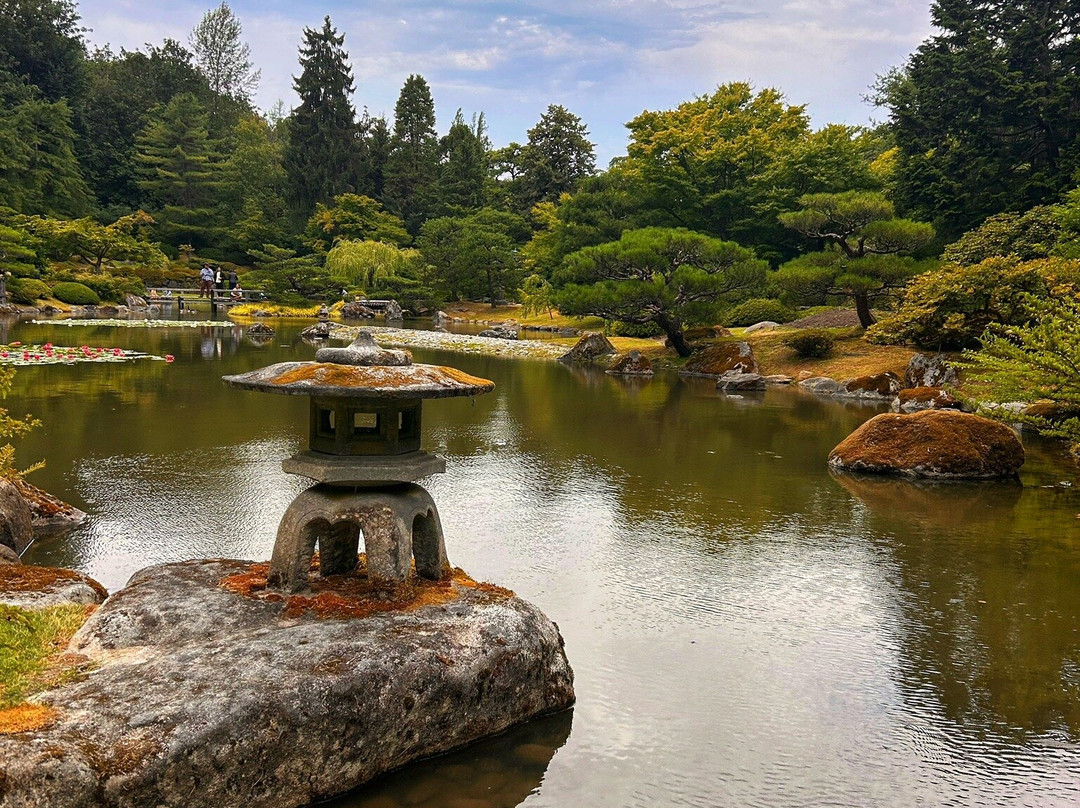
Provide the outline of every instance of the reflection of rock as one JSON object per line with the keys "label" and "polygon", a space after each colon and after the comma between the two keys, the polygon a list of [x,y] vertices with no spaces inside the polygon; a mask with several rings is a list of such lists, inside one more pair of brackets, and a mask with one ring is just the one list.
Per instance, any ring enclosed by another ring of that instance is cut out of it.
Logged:
{"label": "reflection of rock", "polygon": [[101,603],[107,595],[106,590],[97,582],[85,575],[71,570],[34,566],[8,565],[0,567],[0,604],[27,609],[42,609],[65,604],[94,605]]}
{"label": "reflection of rock", "polygon": [[887,400],[893,400],[901,388],[901,381],[896,374],[889,372],[865,376],[843,380],[833,394],[839,397]]}
{"label": "reflection of rock", "polygon": [[761,391],[766,390],[766,381],[762,375],[755,373],[743,373],[732,371],[721,376],[717,383],[717,389],[724,392]]}
{"label": "reflection of rock", "polygon": [[63,533],[82,523],[86,518],[86,513],[22,479],[16,479],[14,484],[29,508],[34,536],[38,537]]}
{"label": "reflection of rock", "polygon": [[958,524],[970,525],[982,522],[1001,524],[1005,522],[1023,493],[1023,486],[1014,480],[998,482],[987,481],[973,482],[900,479],[894,477],[832,471],[833,479],[855,496],[874,512],[884,517],[950,529]]}
{"label": "reflection of rock", "polygon": [[401,306],[397,300],[390,300],[386,306],[384,314],[387,321],[401,321],[403,318],[403,311]]}
{"label": "reflection of rock", "polygon": [[508,325],[498,325],[491,328],[486,329],[480,332],[477,336],[492,338],[511,340],[519,340],[519,332],[516,326]]}
{"label": "reflection of rock", "polygon": [[914,414],[882,414],[871,419],[856,430],[836,447],[829,456],[829,465],[835,468],[871,473],[900,474],[919,477],[977,479],[1015,476],[1024,461],[1024,450],[1015,433],[1004,424],[974,415],[950,410],[925,410]]}
{"label": "reflection of rock", "polygon": [[27,503],[15,485],[5,479],[0,479],[0,544],[8,547],[18,554],[23,552],[33,539],[32,517]]}
{"label": "reflection of rock", "polygon": [[962,409],[962,403],[948,392],[939,388],[929,387],[917,387],[899,391],[897,396],[892,405],[892,410],[908,413],[928,409]]}
{"label": "reflection of rock", "polygon": [[719,377],[729,372],[750,373],[760,373],[759,367],[749,343],[742,341],[723,343],[695,351],[679,371],[680,375],[697,376],[710,376]]}
{"label": "reflection of rock", "polygon": [[358,301],[352,301],[342,306],[341,315],[344,319],[373,319],[375,315],[373,311]]}
{"label": "reflection of rock", "polygon": [[585,332],[574,346],[565,354],[558,358],[560,362],[592,362],[604,357],[610,356],[616,353],[616,349],[604,335],[598,332]]}
{"label": "reflection of rock", "polygon": [[905,386],[910,388],[925,387],[940,387],[957,385],[959,379],[957,371],[940,355],[932,356],[924,354],[915,354],[910,361],[905,376]]}
{"label": "reflection of rock", "polygon": [[566,742],[572,726],[573,712],[568,710],[531,721],[511,730],[494,740],[480,742],[460,751],[408,766],[339,801],[332,803],[325,808],[376,808],[380,806],[415,806],[419,808],[446,808],[450,806],[473,808],[519,805],[537,791],[555,754]]}
{"label": "reflection of rock", "polygon": [[379,597],[359,573],[327,579],[314,596],[268,597],[264,590],[266,565],[220,560],[163,565],[142,571],[98,609],[72,641],[71,648],[96,663],[92,677],[51,690],[37,698],[59,710],[55,723],[36,732],[0,737],[0,781],[11,804],[45,806],[184,805],[195,788],[200,804],[228,808],[307,805],[351,789],[388,770],[503,731],[530,718],[567,708],[574,700],[572,677],[557,629],[539,610],[502,589],[473,583],[459,573],[450,584],[412,581]]}
{"label": "reflection of rock", "polygon": [[618,356],[606,372],[615,375],[653,376],[654,371],[651,361],[635,349],[626,354]]}

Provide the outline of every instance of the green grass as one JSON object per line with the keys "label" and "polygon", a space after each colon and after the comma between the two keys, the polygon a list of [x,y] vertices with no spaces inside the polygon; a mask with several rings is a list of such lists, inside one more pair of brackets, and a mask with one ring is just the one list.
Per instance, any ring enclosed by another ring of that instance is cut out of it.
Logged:
{"label": "green grass", "polygon": [[56,654],[63,650],[70,638],[86,620],[87,612],[85,607],[77,605],[66,605],[37,610],[28,610],[0,604],[0,709],[15,707],[48,684],[45,676]]}

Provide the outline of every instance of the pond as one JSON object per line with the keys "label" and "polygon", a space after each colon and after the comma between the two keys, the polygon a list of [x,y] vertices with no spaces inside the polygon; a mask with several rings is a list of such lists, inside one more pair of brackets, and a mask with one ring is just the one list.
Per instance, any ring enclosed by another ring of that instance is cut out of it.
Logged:
{"label": "pond", "polygon": [[[445,362],[496,382],[496,392],[478,399],[438,401],[425,406],[425,448],[447,457],[448,472],[427,482],[440,508],[450,559],[475,577],[508,586],[543,609],[560,626],[576,676],[577,707],[455,754],[411,766],[333,803],[334,808],[405,806],[743,806],[1076,805],[1080,800],[1080,505],[1074,473],[1058,447],[1025,438],[1029,453],[1020,484],[929,484],[832,476],[824,463],[831,448],[877,409],[826,402],[788,389],[745,398],[719,396],[708,381],[665,376],[631,382],[554,363],[417,352],[418,360]],[[176,361],[21,368],[9,408],[41,417],[46,426],[20,444],[21,462],[48,461],[30,480],[93,514],[71,535],[33,545],[26,561],[83,569],[114,590],[145,565],[197,557],[268,558],[279,518],[305,481],[283,474],[279,462],[306,442],[306,400],[225,389],[219,376],[315,353],[288,325],[268,345],[254,345],[242,329],[65,328],[24,323],[10,327],[6,339],[137,349]]]}

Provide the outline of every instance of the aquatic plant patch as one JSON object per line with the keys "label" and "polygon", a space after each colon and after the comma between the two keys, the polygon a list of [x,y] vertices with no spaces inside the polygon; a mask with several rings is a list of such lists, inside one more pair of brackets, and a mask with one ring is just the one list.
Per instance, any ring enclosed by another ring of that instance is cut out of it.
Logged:
{"label": "aquatic plant patch", "polygon": [[83,345],[78,347],[56,346],[51,343],[29,345],[16,341],[5,345],[0,345],[0,364],[20,365],[72,364],[89,362],[98,363],[116,363],[139,359],[147,359],[163,361],[170,363],[174,361],[173,355],[158,356],[117,347],[94,347]]}
{"label": "aquatic plant patch", "polygon": [[79,326],[107,326],[137,328],[216,328],[230,329],[235,327],[235,323],[224,321],[189,321],[138,319],[134,320],[111,318],[97,319],[93,318],[79,319],[35,319],[30,322],[36,325]]}

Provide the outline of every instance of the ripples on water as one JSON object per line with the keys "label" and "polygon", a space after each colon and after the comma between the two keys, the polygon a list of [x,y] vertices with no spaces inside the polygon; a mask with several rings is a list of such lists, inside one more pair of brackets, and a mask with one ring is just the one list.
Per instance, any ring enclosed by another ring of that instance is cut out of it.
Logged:
{"label": "ripples on water", "polygon": [[[722,399],[705,383],[661,377],[642,385],[559,365],[428,355],[497,381],[497,392],[474,401],[431,402],[425,406],[425,446],[448,457],[448,473],[427,482],[439,506],[452,562],[535,601],[560,625],[577,679],[578,707],[451,756],[412,766],[334,804],[338,808],[405,806],[742,806],[1073,805],[1080,802],[1080,596],[1075,492],[1056,485],[1074,473],[1050,450],[1033,446],[1023,485],[936,486],[829,475],[824,463],[828,450],[875,410],[830,404],[781,390],[760,398]],[[287,333],[264,349],[246,343],[241,329],[216,335],[93,331],[85,342],[173,352],[176,365],[36,368],[19,372],[19,397],[49,428],[21,448],[23,458],[45,456],[50,465],[34,481],[88,508],[94,518],[68,538],[34,546],[30,560],[85,569],[113,589],[146,564],[203,556],[268,557],[280,514],[305,483],[280,472],[280,460],[304,443],[305,402],[227,390],[218,376],[313,353]],[[48,328],[21,327],[21,340],[58,339]]]}

